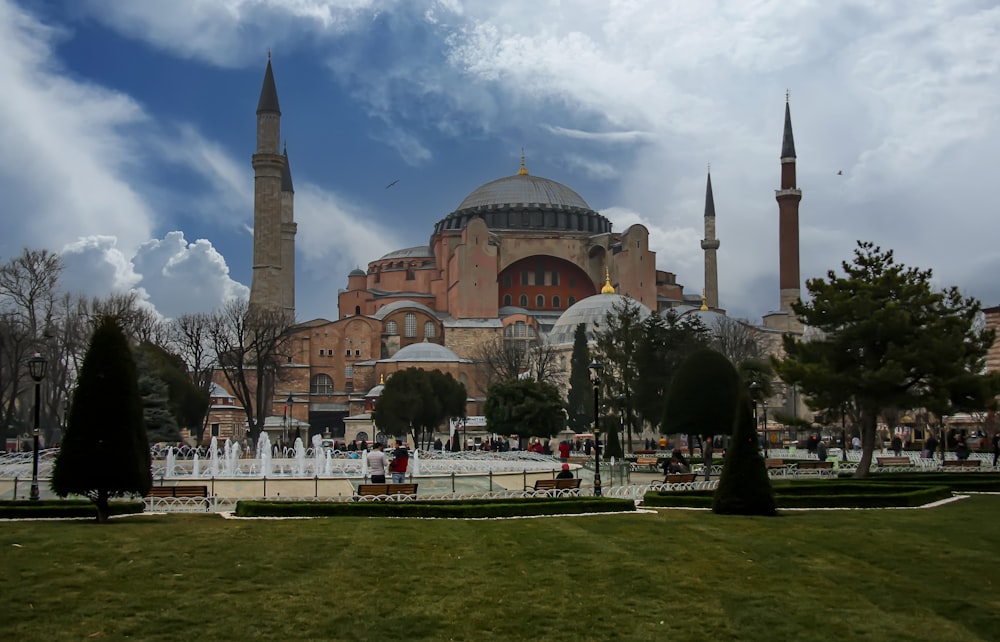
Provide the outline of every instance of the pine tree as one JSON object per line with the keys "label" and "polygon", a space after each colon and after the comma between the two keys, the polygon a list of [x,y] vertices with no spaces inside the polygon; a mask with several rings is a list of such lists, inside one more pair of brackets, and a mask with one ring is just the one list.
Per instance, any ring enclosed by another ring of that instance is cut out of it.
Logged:
{"label": "pine tree", "polygon": [[143,417],[147,432],[147,439],[150,443],[163,442],[175,442],[180,440],[180,435],[176,419],[171,411],[168,386],[159,376],[155,365],[142,350],[136,350],[135,358],[138,375],[138,386],[143,408]]}
{"label": "pine tree", "polygon": [[52,474],[52,490],[61,497],[73,494],[88,496],[95,504],[98,512],[97,521],[103,524],[109,517],[109,498],[130,495],[146,495],[152,485],[150,453],[144,425],[135,362],[119,322],[113,317],[103,317],[99,321],[83,361],[70,409],[68,424]]}
{"label": "pine tree", "polygon": [[726,453],[725,461],[719,482],[713,498],[713,512],[721,514],[757,515],[772,516],[776,514],[775,499],[763,458],[759,450],[759,441],[748,395],[742,394],[730,446]]}

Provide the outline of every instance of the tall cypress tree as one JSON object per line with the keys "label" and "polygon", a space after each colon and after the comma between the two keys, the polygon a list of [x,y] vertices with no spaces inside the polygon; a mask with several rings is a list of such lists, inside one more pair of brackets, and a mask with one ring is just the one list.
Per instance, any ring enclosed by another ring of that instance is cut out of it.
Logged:
{"label": "tall cypress tree", "polygon": [[109,498],[130,495],[146,495],[152,485],[150,453],[144,424],[142,403],[138,388],[136,365],[119,322],[113,317],[103,317],[99,322],[83,362],[70,409],[68,425],[54,466],[51,485],[54,492],[62,497],[72,494],[88,496],[97,506],[97,522],[104,523],[109,517]]}
{"label": "tall cypress tree", "polygon": [[575,329],[574,342],[571,357],[571,368],[566,406],[569,427],[576,433],[588,432],[593,424],[593,389],[589,374],[590,352],[588,347],[585,324],[580,323]]}

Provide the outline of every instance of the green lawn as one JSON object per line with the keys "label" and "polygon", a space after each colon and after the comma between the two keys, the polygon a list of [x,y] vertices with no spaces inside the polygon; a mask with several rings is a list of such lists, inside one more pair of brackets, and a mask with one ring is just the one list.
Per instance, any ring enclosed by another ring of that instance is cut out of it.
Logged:
{"label": "green lawn", "polygon": [[657,515],[637,514],[482,521],[351,518],[228,521],[214,515],[129,516],[104,526],[78,521],[0,522],[0,580],[7,612],[0,619],[0,640],[114,639],[177,640],[314,639],[318,640],[509,639],[556,640],[1000,640],[1000,591],[996,549],[1000,541],[1000,496],[980,495],[936,509],[788,512],[775,519],[719,516],[706,512],[662,509]]}

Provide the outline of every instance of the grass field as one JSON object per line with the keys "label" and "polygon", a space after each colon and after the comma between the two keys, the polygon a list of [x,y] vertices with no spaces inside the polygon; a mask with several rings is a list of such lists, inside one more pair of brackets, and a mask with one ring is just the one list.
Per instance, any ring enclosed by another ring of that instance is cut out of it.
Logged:
{"label": "grass field", "polygon": [[0,640],[124,639],[181,640],[311,639],[318,640],[798,640],[1000,640],[1000,590],[997,557],[1000,540],[1000,495],[979,495],[935,509],[786,512],[776,518],[719,516],[703,511],[661,510],[657,513],[475,521],[362,518],[232,521],[208,514],[129,516],[104,526],[82,521],[0,522],[0,581],[7,613],[0,620]]}

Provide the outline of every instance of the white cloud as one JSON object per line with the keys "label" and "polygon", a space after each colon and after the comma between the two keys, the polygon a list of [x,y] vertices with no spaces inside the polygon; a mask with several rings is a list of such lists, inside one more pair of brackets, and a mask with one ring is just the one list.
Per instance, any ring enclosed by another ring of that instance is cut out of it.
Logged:
{"label": "white cloud", "polygon": [[111,228],[124,246],[133,247],[151,234],[153,213],[124,177],[137,152],[129,135],[147,118],[141,107],[126,95],[65,76],[54,59],[53,46],[61,34],[5,0],[0,1],[0,38],[4,43],[4,55],[0,57],[0,86],[4,86],[4,97],[0,104],[0,150],[0,193],[5,194],[3,218],[9,221],[18,216],[22,223],[15,229],[7,228],[0,243],[0,253],[11,255],[23,246],[56,248],[81,236],[103,234]]}
{"label": "white cloud", "polygon": [[113,293],[127,292],[136,289],[142,277],[136,273],[130,260],[117,245],[117,239],[111,236],[90,236],[70,243],[61,249],[60,253],[64,268],[60,279],[61,287],[68,292],[85,296],[103,298]]}

